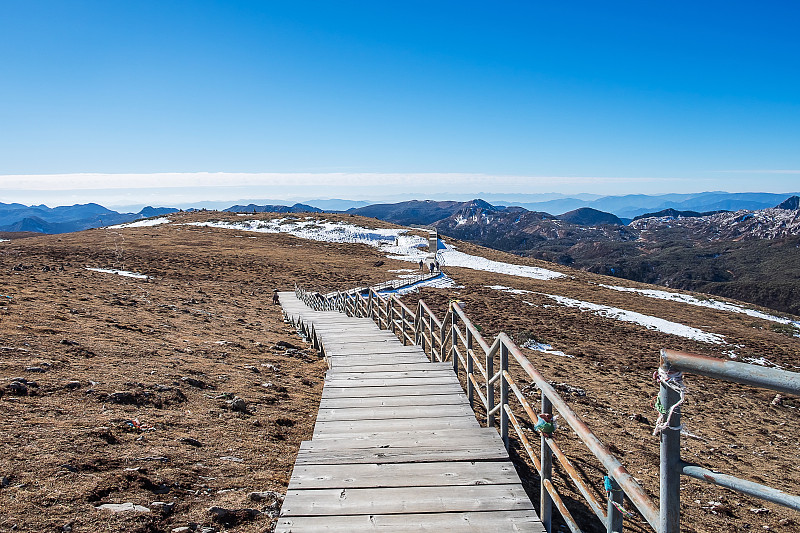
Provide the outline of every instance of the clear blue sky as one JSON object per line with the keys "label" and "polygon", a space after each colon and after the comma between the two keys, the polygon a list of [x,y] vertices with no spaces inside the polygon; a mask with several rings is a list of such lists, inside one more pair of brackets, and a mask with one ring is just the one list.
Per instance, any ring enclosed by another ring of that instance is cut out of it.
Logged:
{"label": "clear blue sky", "polygon": [[[79,1],[0,0],[0,202],[3,190],[46,189],[28,175],[58,174],[56,188],[85,187],[73,174],[218,173],[216,185],[247,186],[227,173],[302,173],[323,176],[325,196],[347,195],[352,182],[402,184],[401,175],[412,173],[411,188],[426,196],[426,173],[471,174],[476,190],[505,187],[520,192],[656,193],[712,190],[785,192],[800,188],[800,4],[793,2],[603,2],[287,1]],[[140,177],[108,176],[108,184],[135,188]],[[261,176],[252,192],[269,198],[271,178]],[[161,180],[165,187],[191,186],[190,176],[182,181]]]}

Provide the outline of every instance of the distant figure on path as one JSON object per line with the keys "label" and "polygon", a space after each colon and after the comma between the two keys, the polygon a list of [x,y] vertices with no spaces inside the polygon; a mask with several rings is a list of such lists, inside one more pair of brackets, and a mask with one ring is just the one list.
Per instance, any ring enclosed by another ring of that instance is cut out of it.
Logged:
{"label": "distant figure on path", "polygon": [[420,259],[419,264],[420,271],[424,273],[424,264],[422,259]]}
{"label": "distant figure on path", "polygon": [[429,272],[432,274],[434,271],[434,264],[432,261],[429,265]]}
{"label": "distant figure on path", "polygon": [[273,304],[278,305],[280,304],[279,299],[279,293],[277,287],[275,290],[274,288],[272,300]]}
{"label": "distant figure on path", "polygon": [[438,261],[439,260],[435,260],[434,262],[435,270],[438,272],[442,271],[441,270],[440,265]]}

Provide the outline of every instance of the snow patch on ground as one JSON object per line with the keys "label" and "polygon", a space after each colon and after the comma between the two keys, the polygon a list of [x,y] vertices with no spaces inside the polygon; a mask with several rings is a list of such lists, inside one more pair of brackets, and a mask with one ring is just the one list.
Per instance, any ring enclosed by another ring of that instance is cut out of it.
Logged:
{"label": "snow patch on ground", "polygon": [[483,271],[542,280],[549,280],[557,278],[564,277],[562,273],[538,267],[519,265],[496,261],[491,260],[478,256],[471,255],[458,251],[452,246],[444,244],[445,249],[439,250],[438,254],[439,260],[442,266],[450,266],[467,268],[475,270]]}
{"label": "snow patch on ground", "polygon": [[543,343],[538,342],[534,340],[530,340],[526,342],[520,347],[524,348],[554,355],[571,358],[575,357],[573,355],[569,355],[561,351],[553,350],[551,345]]}
{"label": "snow patch on ground", "polygon": [[171,222],[169,218],[163,217],[153,219],[147,219],[124,224],[113,225],[107,227],[110,229],[135,228],[140,227],[148,227],[166,224]]}
{"label": "snow patch on ground", "polygon": [[647,297],[684,303],[697,306],[711,308],[731,312],[743,314],[756,318],[789,325],[800,328],[800,321],[797,321],[751,309],[735,304],[712,299],[700,299],[692,295],[652,289],[640,289],[618,286],[600,284],[600,286],[617,291],[638,293]]}
{"label": "snow patch on ground", "polygon": [[752,357],[743,359],[748,363],[762,366],[775,368],[779,369],[783,369],[783,367],[766,359],[763,357],[756,358]]}
{"label": "snow patch on ground", "polygon": [[578,308],[583,311],[590,311],[594,314],[617,320],[639,324],[649,329],[698,341],[715,344],[727,344],[722,335],[705,332],[705,331],[678,323],[655,317],[614,307],[577,300],[561,296],[541,293],[541,295],[551,299],[564,306]]}
{"label": "snow patch on ground", "polygon": [[106,273],[116,274],[121,276],[134,278],[139,279],[149,279],[152,277],[143,274],[122,270],[112,269],[94,268],[86,267],[86,270],[97,272]]}
{"label": "snow patch on ground", "polygon": [[[407,229],[383,228],[369,229],[349,224],[335,222],[281,218],[270,220],[253,220],[234,223],[228,222],[195,222],[190,225],[270,233],[287,233],[298,237],[317,241],[343,243],[359,243],[373,246],[386,253],[388,258],[417,263],[421,261],[428,263],[431,257],[427,249],[427,239],[416,235],[406,235]],[[443,247],[438,250],[437,258],[442,266],[460,267],[489,272],[545,280],[563,277],[564,274],[543,268],[499,262],[457,251],[453,246],[442,243]]]}
{"label": "snow patch on ground", "polygon": [[485,286],[488,288],[505,292],[513,294],[525,294],[532,293],[532,291],[521,289],[513,289],[513,288],[500,285]]}
{"label": "snow patch on ground", "polygon": [[424,287],[445,289],[456,288],[461,288],[462,286],[457,285],[453,279],[443,274],[434,278],[418,282],[408,286],[403,287],[399,289],[393,289],[378,291],[382,294],[395,294],[401,296],[413,292],[415,292],[419,289]]}
{"label": "snow patch on ground", "polygon": [[0,242],[10,242],[10,239],[0,239]]}

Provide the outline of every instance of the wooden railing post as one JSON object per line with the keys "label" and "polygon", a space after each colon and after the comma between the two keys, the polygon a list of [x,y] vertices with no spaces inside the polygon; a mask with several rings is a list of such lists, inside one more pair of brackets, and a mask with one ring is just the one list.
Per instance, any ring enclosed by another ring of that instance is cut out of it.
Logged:
{"label": "wooden railing post", "polygon": [[509,435],[508,431],[509,419],[506,407],[508,404],[508,395],[509,389],[505,374],[508,370],[508,348],[504,341],[500,347],[500,406],[500,427],[501,437],[506,448],[509,449]]}
{"label": "wooden railing post", "polygon": [[401,333],[402,341],[404,346],[408,344],[407,343],[405,332],[406,328],[405,329],[406,321],[406,314],[405,307],[401,306],[401,318],[400,316],[401,322],[400,324],[401,328]]}
{"label": "wooden railing post", "polygon": [[451,307],[450,317],[451,315],[450,334],[451,337],[450,342],[449,354],[452,358],[453,366],[454,373],[458,376],[458,372],[459,364],[458,357],[456,352],[457,344],[457,331],[456,314]]}
{"label": "wooden railing post", "polygon": [[474,362],[472,352],[473,338],[471,330],[469,328],[465,328],[466,336],[466,344],[465,348],[466,354],[467,366],[466,370],[467,374],[467,393],[470,406],[474,408],[474,386],[472,380],[474,369]]}
{"label": "wooden railing post", "polygon": [[442,322],[440,327],[439,334],[439,362],[446,362],[445,350],[445,346],[446,330],[444,322]]}
{"label": "wooden railing post", "polygon": [[434,325],[433,316],[429,314],[428,323],[430,340],[430,356],[431,362],[435,362],[435,357],[434,352],[435,348],[434,341]]}
{"label": "wooden railing post", "polygon": [[[552,499],[546,487],[546,481],[551,483],[552,471],[552,451],[547,443],[545,434],[541,432],[540,459],[541,465],[540,488],[540,518],[547,532],[550,533],[552,526]],[[542,398],[541,405],[543,414],[552,414],[552,405],[548,397],[542,391]]]}
{"label": "wooden railing post", "polygon": [[491,380],[494,374],[494,358],[487,352],[485,356],[485,365],[487,378],[486,379],[486,393],[487,427],[494,427],[494,415],[490,414],[495,407],[494,396],[494,386]]}

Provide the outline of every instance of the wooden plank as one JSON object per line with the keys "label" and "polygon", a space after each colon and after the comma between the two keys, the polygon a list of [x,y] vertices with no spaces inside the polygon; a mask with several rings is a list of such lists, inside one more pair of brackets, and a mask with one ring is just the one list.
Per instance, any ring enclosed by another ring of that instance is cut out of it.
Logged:
{"label": "wooden plank", "polygon": [[337,368],[336,370],[340,372],[348,372],[352,373],[363,372],[402,372],[414,370],[441,369],[446,369],[453,372],[451,363],[445,363],[431,362],[427,361],[407,363],[402,363],[392,362],[388,368],[385,364],[372,364],[350,365],[345,368]]}
{"label": "wooden plank", "polygon": [[397,336],[388,331],[375,329],[373,330],[357,330],[349,329],[346,331],[328,332],[324,332],[325,340],[330,343],[344,343],[357,342],[380,341],[386,340],[392,342],[400,342]]}
{"label": "wooden plank", "polygon": [[332,465],[299,465],[294,469],[289,485],[288,490],[335,488],[355,488],[421,486],[512,484],[519,482],[516,471],[511,461],[499,462],[448,462]]}
{"label": "wooden plank", "polygon": [[444,405],[373,407],[355,408],[334,408],[320,409],[316,418],[317,422],[324,421],[382,419],[404,419],[426,417],[455,417],[462,416],[475,417],[470,407],[463,405]]}
{"label": "wooden plank", "polygon": [[424,353],[420,347],[409,345],[405,346],[398,342],[376,342],[354,343],[325,343],[324,338],[322,343],[325,348],[326,352],[335,353],[393,353],[397,352]]}
{"label": "wooden plank", "polygon": [[425,360],[416,355],[404,356],[399,357],[391,356],[372,356],[367,362],[354,357],[339,356],[327,358],[328,368],[336,370],[345,370],[352,366],[363,366],[366,364],[372,366],[382,365],[386,372],[394,365],[421,363],[425,363]]}
{"label": "wooden plank", "polygon": [[408,378],[359,378],[342,379],[337,377],[330,377],[325,379],[325,387],[334,387],[346,388],[355,387],[359,388],[374,387],[390,387],[407,386],[412,387],[430,385],[457,384],[459,383],[454,374],[448,375],[433,375],[424,377]]}
{"label": "wooden plank", "polygon": [[369,489],[357,489],[288,490],[280,513],[284,516],[307,516],[365,514],[418,513],[521,510],[532,510],[533,506],[519,483],[507,485],[487,485],[465,486],[455,490],[451,487],[393,487]]}
{"label": "wooden plank", "polygon": [[464,428],[446,429],[439,428],[423,430],[408,430],[388,432],[373,432],[353,433],[346,436],[341,435],[315,439],[301,442],[300,451],[317,451],[339,449],[384,449],[394,447],[437,446],[446,447],[455,445],[477,447],[495,447],[501,444],[497,431],[492,428]]}
{"label": "wooden plank", "polygon": [[391,364],[400,363],[431,363],[426,355],[420,352],[391,350],[381,352],[348,354],[346,353],[328,353],[327,358],[344,366],[368,365],[377,364],[384,364],[389,361]]}
{"label": "wooden plank", "polygon": [[396,396],[388,397],[384,396],[374,397],[338,398],[324,398],[321,400],[320,409],[329,409],[353,407],[379,407],[402,406],[447,405],[462,405],[466,404],[463,394],[454,393],[431,396]]}
{"label": "wooden plank", "polygon": [[341,398],[389,396],[412,396],[446,394],[454,394],[462,391],[460,385],[456,384],[440,384],[438,385],[410,386],[394,386],[376,387],[372,386],[364,387],[324,387],[322,395],[323,398]]}
{"label": "wooden plank", "polygon": [[345,533],[378,531],[383,532],[420,532],[425,531],[457,533],[478,533],[508,531],[536,533],[546,533],[534,510],[498,511],[487,512],[403,514],[373,514],[338,516],[308,517],[280,517],[275,530],[276,533]]}
{"label": "wooden plank", "polygon": [[354,380],[377,379],[414,379],[432,377],[456,377],[451,367],[449,368],[437,368],[406,370],[385,371],[361,372],[353,372],[349,370],[339,369],[332,369],[326,372],[326,378],[333,380]]}
{"label": "wooden plank", "polygon": [[372,432],[402,430],[448,428],[480,427],[474,417],[451,418],[428,418],[389,420],[355,420],[326,422],[318,421],[315,425],[314,436],[321,434],[331,435],[336,434],[344,434],[358,432]]}
{"label": "wooden plank", "polygon": [[440,445],[431,446],[399,447],[380,449],[350,449],[346,448],[300,452],[297,457],[295,465],[365,464],[418,463],[434,462],[483,461],[506,461],[509,457],[501,443],[491,447],[486,446],[477,447],[466,444],[455,444],[450,448],[444,448]]}

